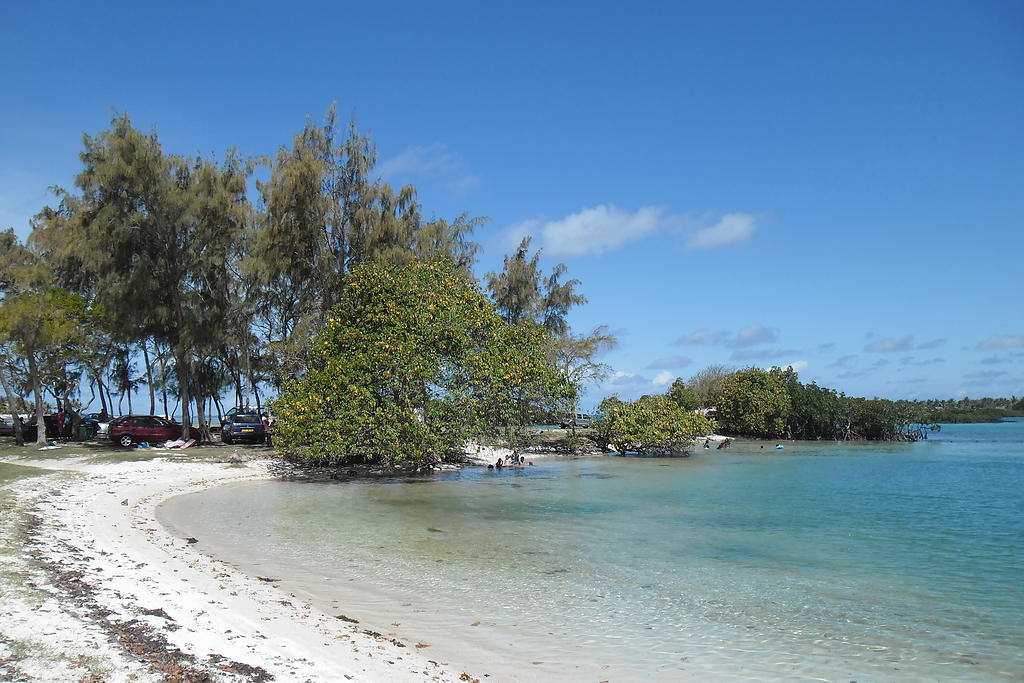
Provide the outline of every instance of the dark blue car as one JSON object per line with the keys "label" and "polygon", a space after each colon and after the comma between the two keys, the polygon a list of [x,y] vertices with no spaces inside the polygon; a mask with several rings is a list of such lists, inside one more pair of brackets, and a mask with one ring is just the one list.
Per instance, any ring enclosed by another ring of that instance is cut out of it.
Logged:
{"label": "dark blue car", "polygon": [[264,426],[261,415],[254,410],[236,407],[230,410],[223,418],[221,423],[222,429],[222,441],[226,444],[232,444],[236,442],[252,442],[263,443],[265,436]]}

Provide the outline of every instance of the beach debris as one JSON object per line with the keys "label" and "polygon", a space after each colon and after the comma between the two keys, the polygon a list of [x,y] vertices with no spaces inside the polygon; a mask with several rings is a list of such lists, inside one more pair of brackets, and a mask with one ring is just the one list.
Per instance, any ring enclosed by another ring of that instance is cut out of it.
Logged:
{"label": "beach debris", "polygon": [[405,648],[405,644],[395,638],[389,637],[379,632],[367,629],[364,629],[362,632],[367,635],[376,639],[387,641],[396,647]]}
{"label": "beach debris", "polygon": [[125,499],[121,501],[121,505],[126,506],[130,505],[128,499]]}
{"label": "beach debris", "polygon": [[415,648],[420,649],[428,648],[431,647],[431,644],[423,642],[419,642],[415,643]]}
{"label": "beach debris", "polygon": [[475,627],[480,625],[481,622],[479,621],[474,621],[469,625]]}
{"label": "beach debris", "polygon": [[273,578],[269,577],[257,576],[256,578],[261,581],[268,583],[274,583],[282,580],[279,578]]}
{"label": "beach debris", "polygon": [[459,680],[470,683],[480,683],[478,678],[473,678],[470,674],[466,672],[462,672],[459,677]]}
{"label": "beach debris", "polygon": [[349,617],[343,614],[338,614],[335,618],[349,623],[358,624],[359,620]]}
{"label": "beach debris", "polygon": [[428,527],[427,531],[435,533],[443,533],[445,532],[441,529],[434,527]]}
{"label": "beach debris", "polygon": [[198,543],[198,539],[197,539],[193,537],[187,537],[185,540],[186,543],[190,545],[193,544]]}

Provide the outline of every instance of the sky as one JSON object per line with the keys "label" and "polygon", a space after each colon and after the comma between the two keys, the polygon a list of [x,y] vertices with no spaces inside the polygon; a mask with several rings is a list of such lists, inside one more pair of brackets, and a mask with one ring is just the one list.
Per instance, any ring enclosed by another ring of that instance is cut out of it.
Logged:
{"label": "sky", "polygon": [[128,113],[142,129],[155,130],[169,152],[220,156],[230,146],[249,156],[271,153],[332,103],[376,140],[382,179],[417,185],[427,216],[485,215],[478,273],[500,268],[502,255],[527,233],[542,250],[545,267],[564,262],[590,301],[571,316],[579,332],[605,323],[620,341],[605,357],[612,375],[588,390],[585,405],[613,392],[625,398],[655,392],[711,363],[744,366],[793,365],[801,376],[855,395],[918,398],[1024,394],[1024,4],[1019,2],[549,3],[209,3],[5,3],[0,6],[0,224],[24,235],[52,185],[70,186],[78,168],[82,134],[104,130],[114,113]]}

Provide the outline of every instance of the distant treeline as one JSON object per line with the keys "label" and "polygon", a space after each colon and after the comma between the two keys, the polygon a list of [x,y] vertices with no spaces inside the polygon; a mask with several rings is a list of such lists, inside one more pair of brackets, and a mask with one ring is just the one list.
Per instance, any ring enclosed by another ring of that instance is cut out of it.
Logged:
{"label": "distant treeline", "polygon": [[1016,415],[1024,415],[1024,402],[1015,397],[953,400],[913,401],[850,397],[836,390],[813,383],[802,383],[792,368],[766,370],[751,368],[736,371],[720,366],[710,366],[688,380],[676,379],[666,395],[686,410],[711,409],[719,431],[725,434],[758,438],[780,438],[847,441],[854,440],[903,441],[916,439],[918,433],[913,425],[947,422],[989,422]]}
{"label": "distant treeline", "polygon": [[916,421],[922,423],[964,423],[997,422],[1005,418],[1024,416],[1024,400],[1013,396],[1009,398],[985,398],[973,399],[912,401]]}

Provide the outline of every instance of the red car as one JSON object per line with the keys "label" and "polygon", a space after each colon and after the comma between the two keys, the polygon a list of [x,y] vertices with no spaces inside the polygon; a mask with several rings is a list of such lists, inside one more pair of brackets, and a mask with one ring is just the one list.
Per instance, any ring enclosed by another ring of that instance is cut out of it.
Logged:
{"label": "red car", "polygon": [[171,440],[180,439],[182,432],[181,425],[165,418],[153,416],[125,416],[112,419],[109,428],[109,436],[110,440],[124,447],[130,447],[141,442],[156,444]]}

